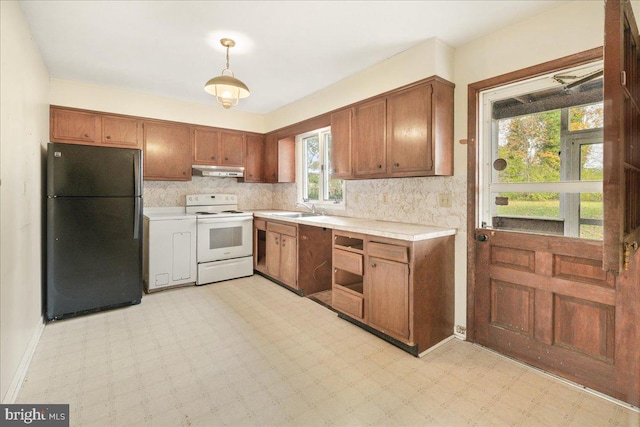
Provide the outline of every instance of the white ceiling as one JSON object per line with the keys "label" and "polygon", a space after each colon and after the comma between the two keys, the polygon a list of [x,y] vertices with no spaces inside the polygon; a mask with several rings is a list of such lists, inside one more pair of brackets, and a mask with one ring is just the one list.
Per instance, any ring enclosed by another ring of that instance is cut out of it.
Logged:
{"label": "white ceiling", "polygon": [[304,97],[433,37],[437,38],[454,47],[567,2],[563,1],[507,1],[179,1],[20,1],[51,77],[122,88],[205,104],[215,104],[215,100],[203,90],[205,81],[220,74],[225,65],[224,49],[218,41],[224,37],[233,38],[237,44],[230,52],[230,70],[251,89],[251,96],[241,101],[238,110],[264,114]]}

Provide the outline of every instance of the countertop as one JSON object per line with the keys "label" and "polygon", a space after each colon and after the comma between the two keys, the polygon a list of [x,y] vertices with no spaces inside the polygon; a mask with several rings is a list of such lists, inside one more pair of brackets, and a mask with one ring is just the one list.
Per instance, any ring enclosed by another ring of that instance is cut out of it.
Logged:
{"label": "countertop", "polygon": [[262,210],[257,210],[252,212],[255,217],[286,222],[316,226],[339,230],[409,241],[418,241],[453,235],[456,233],[456,229],[420,224],[416,224],[357,218],[328,215],[309,216],[294,218],[280,216],[277,214],[288,213],[294,213],[294,211]]}

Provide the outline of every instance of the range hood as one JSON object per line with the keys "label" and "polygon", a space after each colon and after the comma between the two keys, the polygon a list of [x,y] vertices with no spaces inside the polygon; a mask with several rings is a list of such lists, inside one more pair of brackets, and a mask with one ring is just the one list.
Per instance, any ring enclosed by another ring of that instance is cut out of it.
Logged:
{"label": "range hood", "polygon": [[221,177],[242,178],[244,175],[244,167],[213,166],[211,165],[192,165],[192,175],[196,176],[211,177]]}

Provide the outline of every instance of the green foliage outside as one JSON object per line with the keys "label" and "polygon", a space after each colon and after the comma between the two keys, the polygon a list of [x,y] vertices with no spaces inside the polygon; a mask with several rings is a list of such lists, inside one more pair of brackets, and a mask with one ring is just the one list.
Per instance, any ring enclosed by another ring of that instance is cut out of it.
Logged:
{"label": "green foliage outside", "polygon": [[[498,182],[505,183],[532,182],[561,182],[560,172],[561,168],[560,154],[561,150],[561,109],[534,114],[501,120],[498,123],[499,130],[498,157],[506,160],[507,166],[504,170],[498,172]],[[603,120],[602,103],[588,106],[569,108],[569,129],[573,131],[601,127]],[[601,152],[597,151],[599,147],[582,145],[580,179],[602,181],[602,173]],[[532,201],[559,200],[559,193],[506,193],[502,196],[509,197],[510,201],[521,200]],[[584,195],[591,201],[602,201],[601,194]]]}

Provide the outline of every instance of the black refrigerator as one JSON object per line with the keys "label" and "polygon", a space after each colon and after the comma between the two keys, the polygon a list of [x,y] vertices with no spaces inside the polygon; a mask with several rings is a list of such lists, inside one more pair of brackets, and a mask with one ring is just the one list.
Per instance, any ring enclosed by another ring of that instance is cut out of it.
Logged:
{"label": "black refrigerator", "polygon": [[141,303],[142,293],[142,155],[141,150],[69,144],[48,143],[47,159],[47,265],[46,314],[47,320],[56,320],[123,306]]}

